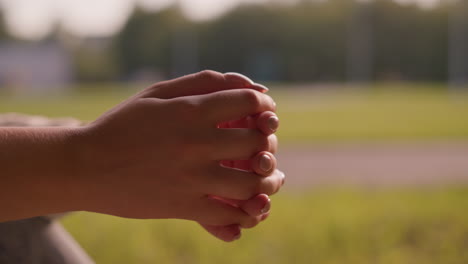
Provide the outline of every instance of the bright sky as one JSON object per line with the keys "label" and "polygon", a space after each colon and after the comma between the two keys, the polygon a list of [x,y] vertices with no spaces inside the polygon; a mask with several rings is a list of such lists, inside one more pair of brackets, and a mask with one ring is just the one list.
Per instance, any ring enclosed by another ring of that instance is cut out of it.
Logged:
{"label": "bright sky", "polygon": [[[48,33],[57,21],[61,21],[65,28],[76,34],[87,36],[103,36],[110,35],[119,30],[132,10],[132,7],[137,3],[147,8],[154,9],[159,9],[165,7],[178,1],[187,15],[194,20],[203,20],[212,18],[225,12],[242,2],[253,2],[257,3],[268,2],[268,0],[0,0],[0,5],[3,7],[8,26],[15,34],[21,37],[34,39],[39,38]],[[396,0],[399,1],[417,1],[425,5],[430,5],[440,0]],[[269,0],[278,2],[294,2],[295,0]]]}

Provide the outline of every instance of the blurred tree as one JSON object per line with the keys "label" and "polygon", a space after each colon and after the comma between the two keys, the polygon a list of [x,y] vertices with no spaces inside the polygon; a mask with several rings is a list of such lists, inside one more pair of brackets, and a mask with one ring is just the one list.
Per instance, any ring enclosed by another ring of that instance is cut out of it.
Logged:
{"label": "blurred tree", "polygon": [[206,68],[222,71],[236,71],[244,73],[258,80],[305,81],[343,81],[347,75],[356,80],[383,79],[438,81],[447,80],[448,48],[448,7],[444,2],[433,8],[423,9],[414,4],[403,4],[390,0],[375,0],[364,4],[356,0],[302,0],[293,5],[285,5],[276,0],[262,5],[243,5],[214,20],[202,23],[197,23],[187,20],[175,6],[157,13],[136,9],[123,29],[116,38],[115,49],[124,76],[133,76],[143,72],[159,72],[163,77],[176,76],[199,69]]}
{"label": "blurred tree", "polygon": [[[294,53],[287,57],[291,60],[288,67],[291,67],[290,74],[290,78],[302,81],[321,80],[326,81],[335,80],[343,80],[345,72],[346,42],[346,26],[351,8],[352,1],[345,0],[313,1],[309,0],[302,3],[293,8],[286,19],[294,22],[289,27],[285,33],[288,38],[284,39],[287,43],[287,50]],[[295,66],[297,62],[301,62],[305,67],[301,67]]]}
{"label": "blurred tree", "polygon": [[349,21],[347,40],[347,80],[356,83],[367,83],[373,79],[374,47],[374,37],[373,39],[374,29],[373,16],[376,12],[372,9],[373,5],[367,2],[358,3],[353,6]]}
{"label": "blurred tree", "polygon": [[446,53],[447,37],[447,14],[443,10],[435,9],[421,9],[414,4],[410,5],[402,5],[390,0],[379,0],[374,2],[375,6],[375,19],[374,24],[375,32],[376,70],[378,79],[430,80],[441,80],[446,79],[447,51]]}
{"label": "blurred tree", "polygon": [[149,12],[136,8],[132,15],[123,29],[118,35],[116,39],[116,51],[118,54],[122,70],[125,75],[137,75],[141,72],[158,72],[168,77],[171,73],[173,41],[177,32],[188,26],[187,21],[178,8],[173,7],[159,12]]}
{"label": "blurred tree", "polygon": [[201,64],[203,68],[209,68],[224,72],[229,71],[235,71],[244,73],[259,79],[281,79],[280,73],[283,62],[282,54],[278,52],[281,46],[281,32],[285,31],[285,25],[279,9],[272,7],[250,6],[241,6],[220,19],[204,25],[200,38],[202,42],[201,49]]}
{"label": "blurred tree", "polygon": [[323,80],[334,80],[343,78],[344,34],[344,19],[343,15],[346,10],[338,7],[345,1],[339,0],[332,0],[323,2],[311,1],[305,1],[293,7],[287,7],[278,4],[262,5],[248,5],[239,7],[218,20],[212,22],[204,28],[202,39],[203,41],[201,58],[203,67],[216,69],[222,71],[240,71],[261,80],[291,80],[300,81]]}

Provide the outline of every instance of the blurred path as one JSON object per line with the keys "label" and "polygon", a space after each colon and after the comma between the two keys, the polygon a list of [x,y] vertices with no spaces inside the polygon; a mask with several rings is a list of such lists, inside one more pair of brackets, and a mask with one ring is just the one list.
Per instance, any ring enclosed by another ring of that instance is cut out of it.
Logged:
{"label": "blurred path", "polygon": [[468,183],[468,142],[455,142],[451,143],[402,143],[350,144],[291,146],[284,146],[277,155],[280,163],[280,169],[287,173],[287,188],[308,187],[321,184],[358,185],[415,185]]}

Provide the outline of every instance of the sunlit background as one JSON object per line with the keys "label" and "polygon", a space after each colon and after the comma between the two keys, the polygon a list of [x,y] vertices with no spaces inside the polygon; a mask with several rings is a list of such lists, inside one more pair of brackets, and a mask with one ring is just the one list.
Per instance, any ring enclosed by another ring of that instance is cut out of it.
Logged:
{"label": "sunlit background", "polygon": [[155,82],[207,69],[223,72],[240,72],[266,85],[277,102],[281,122],[279,163],[288,176],[283,192],[274,197],[271,217],[255,229],[245,231],[241,240],[231,244],[219,242],[193,223],[167,220],[141,221],[78,212],[64,218],[62,222],[97,263],[434,263],[468,263],[468,91],[468,1],[444,0],[217,0],[0,0],[0,113],[15,112],[52,117],[72,117],[89,122],[125,98]]}

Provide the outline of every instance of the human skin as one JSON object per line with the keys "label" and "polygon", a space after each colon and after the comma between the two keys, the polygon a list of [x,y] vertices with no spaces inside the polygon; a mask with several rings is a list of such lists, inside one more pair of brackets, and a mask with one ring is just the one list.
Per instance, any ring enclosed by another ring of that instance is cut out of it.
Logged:
{"label": "human skin", "polygon": [[[260,152],[250,160],[234,161],[225,160],[221,162],[225,166],[251,171],[255,171],[257,174],[267,176],[277,168],[276,159],[272,154],[276,153],[277,142],[274,142],[271,152]],[[256,128],[263,132],[266,135],[270,135],[276,132],[280,123],[275,113],[267,111],[254,116],[249,116],[240,120],[228,122],[221,124],[220,127],[227,128]],[[229,200],[229,202],[235,206],[239,207],[250,215],[257,218],[259,221],[263,221],[269,216],[270,200],[264,193],[246,201],[236,200]],[[241,235],[241,229],[239,225],[223,226],[213,226],[201,224],[207,231],[222,240],[229,242],[239,239]],[[262,157],[267,156],[271,163],[262,163]],[[259,164],[267,165],[266,168]]]}
{"label": "human skin", "polygon": [[[264,203],[269,205],[268,197],[280,189],[284,180],[284,174],[277,170],[274,158],[277,142],[274,134],[261,132],[266,123],[260,116],[264,113],[274,116],[275,104],[271,98],[261,92],[261,86],[246,83],[242,78],[208,71],[173,80],[159,83],[139,93],[118,105],[87,126],[76,128],[0,128],[0,159],[2,184],[0,188],[0,221],[16,220],[41,215],[71,211],[88,211],[132,218],[151,219],[172,218],[192,220],[201,223],[209,232],[226,241],[232,240],[230,231],[254,226],[267,216],[258,205]],[[272,163],[270,171],[260,170],[261,153],[269,155]],[[248,117],[255,117],[258,129],[242,124],[236,128],[227,128],[226,125],[247,122]]]}

